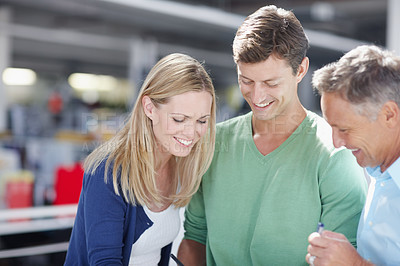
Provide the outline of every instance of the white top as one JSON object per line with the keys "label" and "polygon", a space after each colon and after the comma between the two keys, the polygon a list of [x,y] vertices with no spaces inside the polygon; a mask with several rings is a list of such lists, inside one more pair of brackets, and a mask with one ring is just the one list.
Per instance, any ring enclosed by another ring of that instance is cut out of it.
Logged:
{"label": "white top", "polygon": [[145,206],[143,208],[146,214],[154,224],[142,234],[132,247],[129,265],[141,265],[146,266],[157,265],[161,258],[161,249],[165,246],[174,241],[178,234],[180,229],[180,220],[179,209],[172,205],[170,205],[167,209],[161,212],[153,212]]}

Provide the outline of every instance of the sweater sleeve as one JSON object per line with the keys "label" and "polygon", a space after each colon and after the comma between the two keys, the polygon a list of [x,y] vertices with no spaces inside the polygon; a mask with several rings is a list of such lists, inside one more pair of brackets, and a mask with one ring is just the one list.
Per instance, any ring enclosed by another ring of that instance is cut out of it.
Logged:
{"label": "sweater sleeve", "polygon": [[192,198],[189,204],[186,208],[185,213],[184,230],[185,228],[184,239],[190,239],[205,245],[207,237],[207,229],[205,213],[203,197],[201,184],[199,189]]}
{"label": "sweater sleeve", "polygon": [[326,229],[344,234],[356,248],[356,237],[359,219],[365,202],[367,190],[367,183],[361,167],[359,167],[354,157],[348,150],[343,149],[334,153],[331,157],[325,170],[320,177],[320,191],[322,207],[321,221],[325,224]]}
{"label": "sweater sleeve", "polygon": [[104,181],[104,168],[100,167],[93,175],[85,176],[86,182],[83,187],[84,191],[84,214],[86,241],[88,256],[88,261],[90,265],[122,265],[122,256],[124,228],[124,219],[127,209],[127,205],[121,196],[116,195],[113,188],[112,179],[110,174],[107,184]]}

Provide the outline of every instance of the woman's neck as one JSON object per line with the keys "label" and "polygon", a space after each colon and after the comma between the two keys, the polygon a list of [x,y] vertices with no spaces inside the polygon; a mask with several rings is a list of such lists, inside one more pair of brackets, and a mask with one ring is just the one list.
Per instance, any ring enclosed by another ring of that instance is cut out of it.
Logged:
{"label": "woman's neck", "polygon": [[170,152],[166,151],[162,148],[160,144],[157,144],[156,149],[154,155],[155,168],[156,172],[157,172],[167,166],[173,156],[172,155]]}
{"label": "woman's neck", "polygon": [[170,197],[171,195],[176,193],[176,182],[174,181],[175,175],[175,163],[172,155],[169,160],[165,162],[158,168],[156,168],[155,179],[157,189],[159,194],[163,199],[161,204],[152,204],[149,206],[147,206],[150,210],[156,212],[163,211],[171,205],[172,201]]}

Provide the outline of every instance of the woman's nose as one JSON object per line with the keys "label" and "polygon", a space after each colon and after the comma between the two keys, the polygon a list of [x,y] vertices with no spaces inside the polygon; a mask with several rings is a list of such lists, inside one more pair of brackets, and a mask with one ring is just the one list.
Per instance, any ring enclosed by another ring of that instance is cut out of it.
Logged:
{"label": "woman's nose", "polygon": [[191,122],[192,123],[187,123],[185,124],[183,132],[185,136],[192,138],[194,137],[196,129],[195,124]]}

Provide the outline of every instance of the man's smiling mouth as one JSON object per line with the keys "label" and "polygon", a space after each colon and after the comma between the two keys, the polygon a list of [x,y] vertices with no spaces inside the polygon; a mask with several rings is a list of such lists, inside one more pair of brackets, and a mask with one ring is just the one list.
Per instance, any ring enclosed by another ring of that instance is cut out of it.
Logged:
{"label": "man's smiling mouth", "polygon": [[261,108],[263,108],[269,105],[275,101],[271,101],[267,103],[257,104],[254,105]]}

